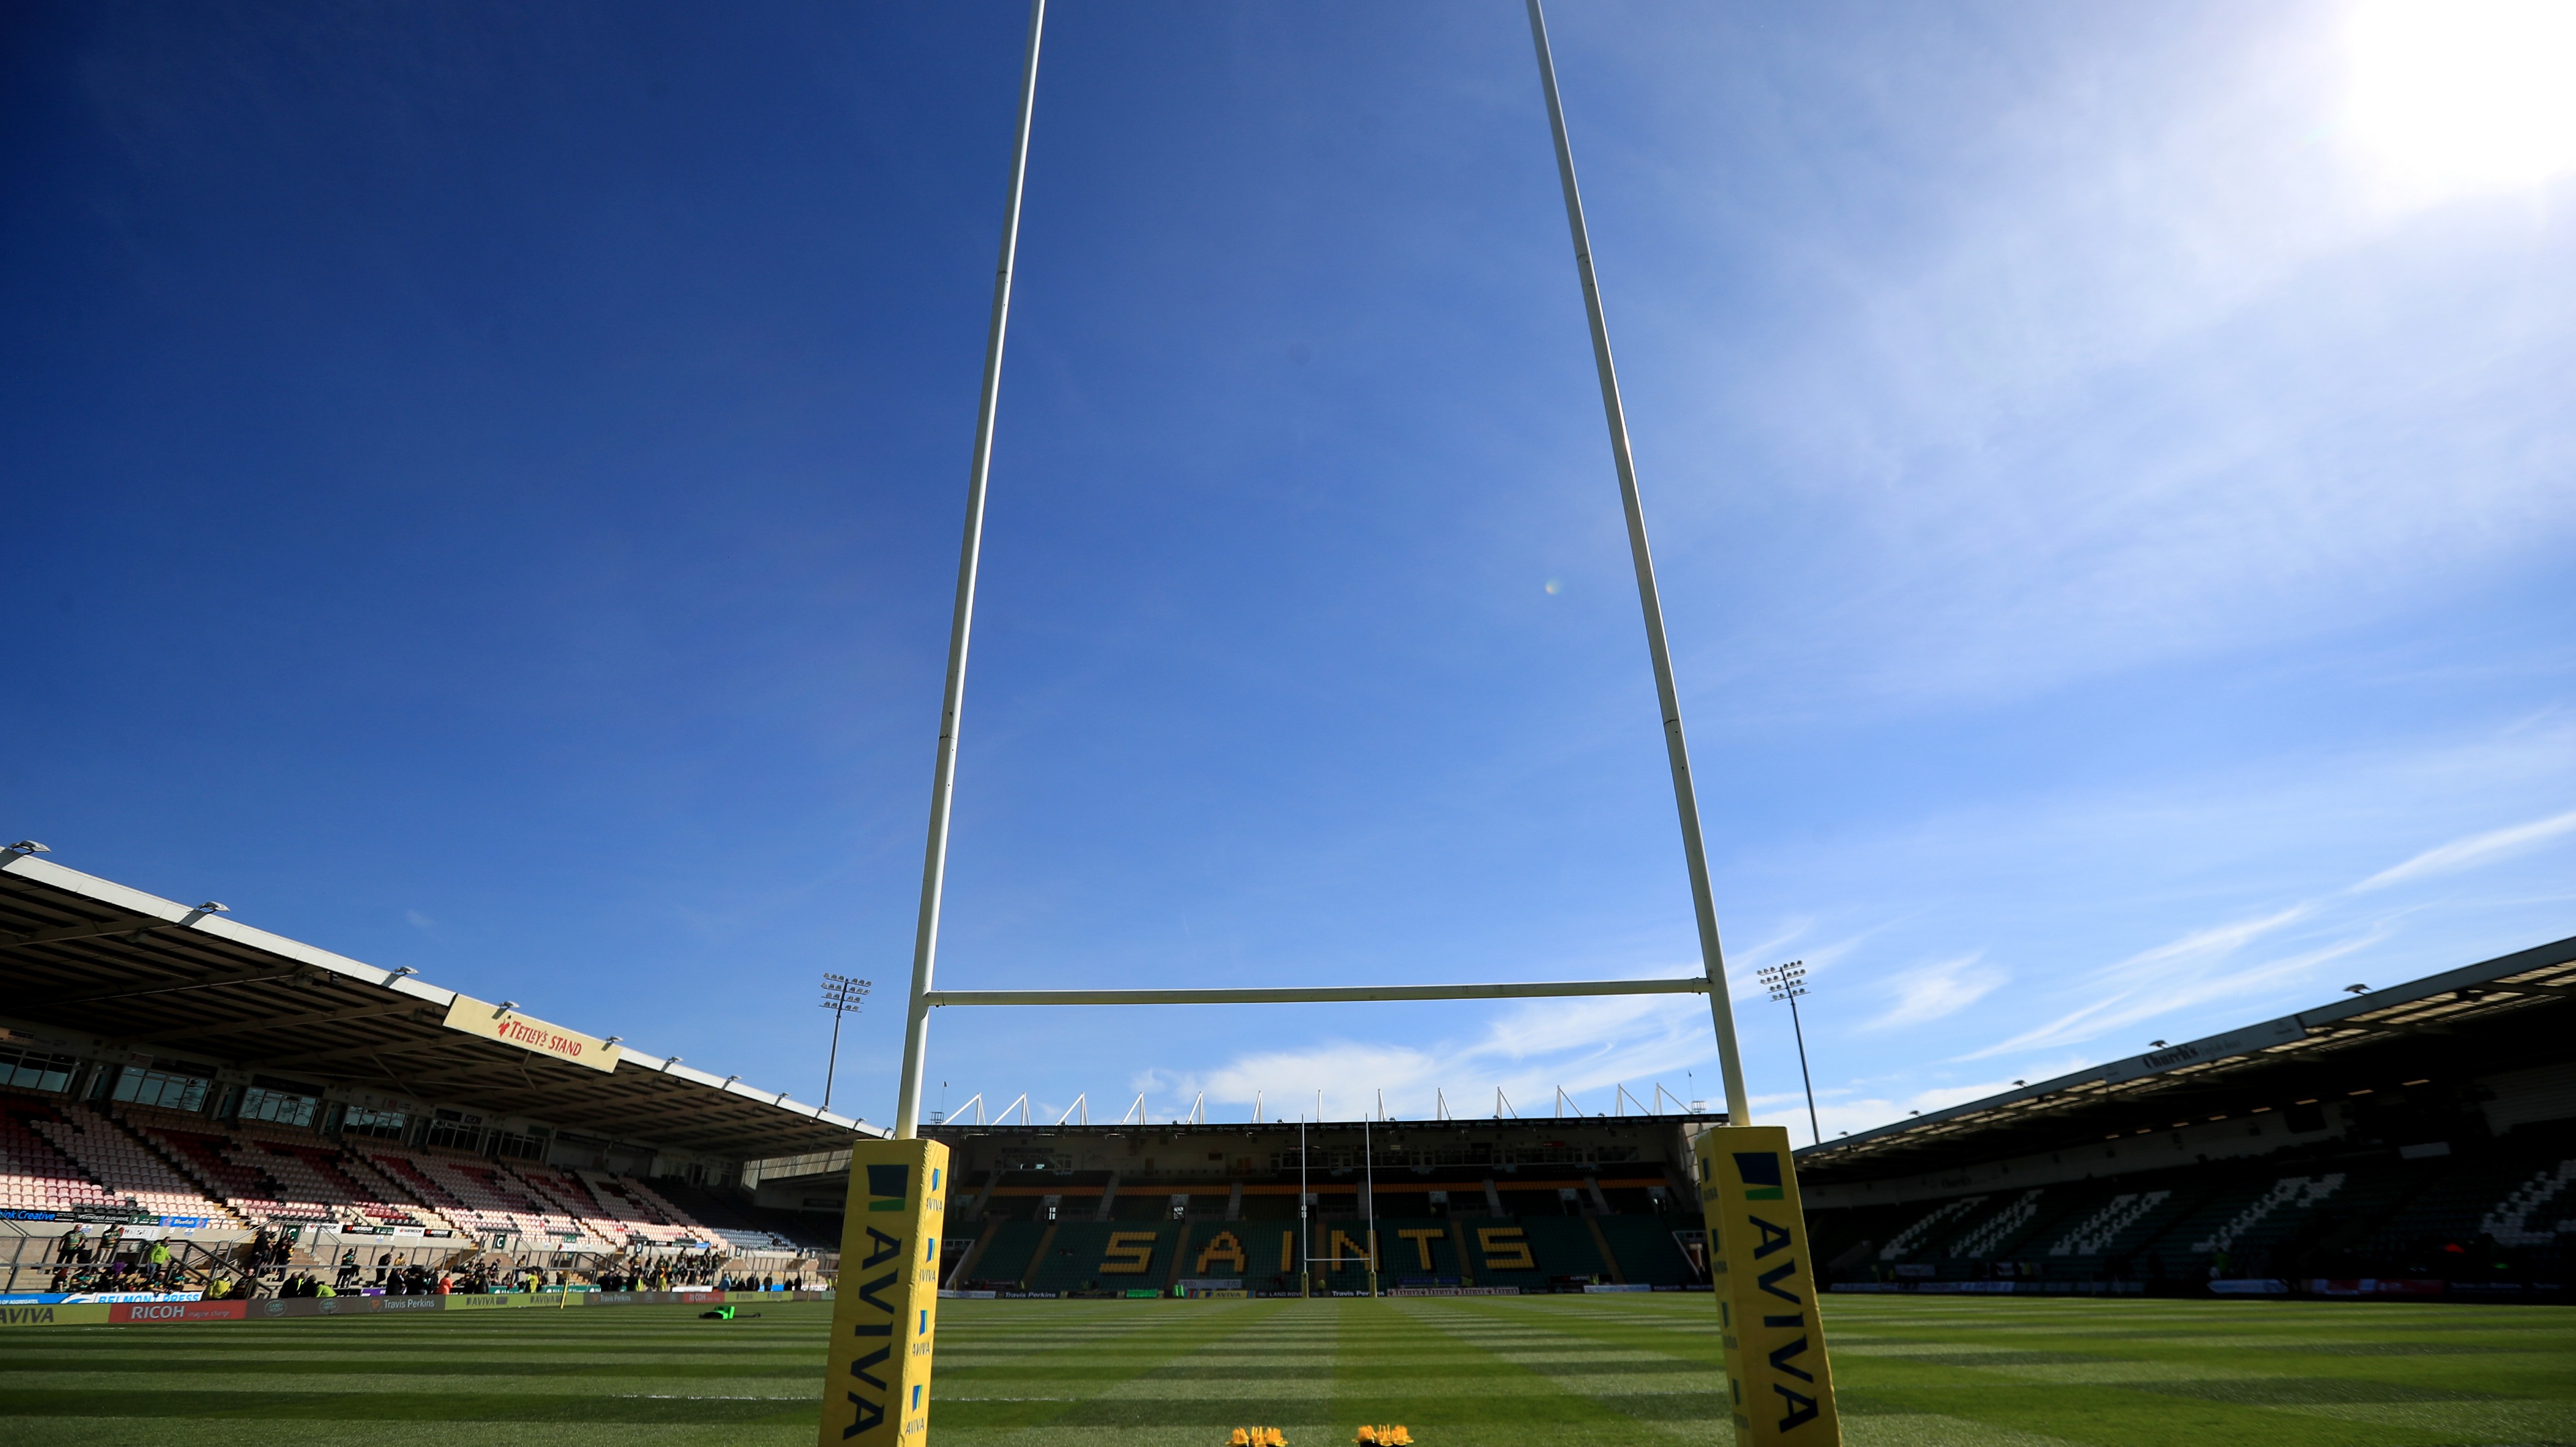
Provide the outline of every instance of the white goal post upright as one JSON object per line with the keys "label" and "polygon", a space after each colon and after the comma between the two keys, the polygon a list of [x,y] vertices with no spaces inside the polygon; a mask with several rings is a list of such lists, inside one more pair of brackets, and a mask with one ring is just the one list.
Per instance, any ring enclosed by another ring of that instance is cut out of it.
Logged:
{"label": "white goal post upright", "polygon": [[1031,0],[1022,76],[977,420],[971,455],[969,487],[945,681],[910,988],[895,1137],[908,1140],[917,1134],[920,1092],[926,1055],[927,1007],[923,999],[932,986],[964,686],[988,480],[1045,11],[1045,0]]}
{"label": "white goal post upright", "polygon": [[1687,992],[1708,994],[1730,1123],[1742,1126],[1750,1120],[1692,777],[1641,500],[1540,2],[1527,0],[1528,17],[1553,136],[1643,613],[1702,955],[1702,972],[1698,977],[1641,980],[1266,989],[949,991],[934,989],[935,961],[973,607],[1046,0],[1032,0],[975,437],[938,742],[893,1138],[918,1136],[921,1084],[925,1073],[929,1011],[939,1006],[1290,1003],[1519,998]]}
{"label": "white goal post upright", "polygon": [[[1636,472],[1541,2],[1524,0],[1548,115],[1647,636],[1701,954],[1700,975],[1671,979],[1289,988],[950,991],[934,989],[934,970],[969,641],[1046,0],[1032,0],[974,444],[935,769],[896,1115],[890,1139],[856,1141],[818,1447],[922,1447],[909,1439],[926,1433],[946,1191],[947,1147],[918,1133],[930,1011],[939,1006],[1307,1003],[1706,993],[1718,1050],[1729,1124],[1700,1131],[1692,1142],[1738,1447],[1830,1447],[1841,1439],[1790,1145],[1784,1129],[1751,1125],[1696,797]],[[1300,1268],[1312,1272],[1307,1123],[1300,1121]],[[1377,1288],[1374,1230],[1368,1230],[1371,1296]],[[1365,1193],[1373,1227],[1374,1190]]]}
{"label": "white goal post upright", "polygon": [[1751,1116],[1725,978],[1723,958],[1692,775],[1638,483],[1560,97],[1540,0],[1525,1],[1547,108],[1575,257],[1586,309],[1612,454],[1621,494],[1665,738],[1730,1124],[1749,1125]]}

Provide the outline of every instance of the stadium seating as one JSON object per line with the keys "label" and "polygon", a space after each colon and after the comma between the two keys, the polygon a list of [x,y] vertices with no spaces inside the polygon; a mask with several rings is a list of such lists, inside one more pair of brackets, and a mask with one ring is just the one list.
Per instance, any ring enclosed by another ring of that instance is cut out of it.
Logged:
{"label": "stadium seating", "polygon": [[617,1227],[621,1227],[630,1243],[639,1240],[651,1245],[675,1245],[704,1238],[704,1229],[639,1184],[627,1182],[603,1173],[580,1171],[572,1173],[588,1187],[602,1214]]}
{"label": "stadium seating", "polygon": [[70,1160],[34,1127],[38,1122],[59,1123],[59,1117],[47,1106],[32,1099],[0,1097],[0,1210],[59,1211],[85,1207],[104,1207],[114,1203],[106,1188]]}
{"label": "stadium seating", "polygon": [[[1110,1222],[1082,1222],[1059,1224],[1044,1253],[1033,1263],[1028,1276],[1031,1290],[1060,1292],[1078,1290],[1120,1291],[1146,1289],[1160,1290],[1166,1283],[1179,1227],[1171,1223]],[[1132,1272],[1120,1269],[1133,1264],[1142,1251],[1143,1270]],[[1115,1234],[1122,1251],[1114,1258],[1109,1251]]]}
{"label": "stadium seating", "polygon": [[[565,1249],[611,1252],[623,1243],[592,1234],[565,1206],[539,1199],[543,1192],[531,1186],[509,1166],[475,1157],[415,1151],[400,1157],[409,1174],[429,1182],[458,1205],[447,1214],[466,1213],[477,1235],[506,1233],[516,1240],[559,1243]],[[370,1148],[369,1155],[381,1163],[394,1158],[392,1152]]]}
{"label": "stadium seating", "polygon": [[989,1288],[1016,1289],[1026,1274],[1046,1229],[1044,1224],[1022,1220],[987,1220],[975,1229],[978,1234],[959,1280],[961,1285]]}
{"label": "stadium seating", "polygon": [[602,1173],[407,1148],[375,1140],[338,1142],[312,1132],[261,1123],[231,1122],[132,1105],[98,1108],[52,1096],[0,1089],[0,1209],[50,1212],[125,1205],[167,1216],[204,1219],[214,1229],[359,1223],[479,1236],[506,1233],[515,1239],[593,1252],[727,1240],[741,1250],[786,1251],[804,1244],[763,1228],[717,1231],[640,1182]]}
{"label": "stadium seating", "polygon": [[127,1111],[127,1125],[208,1194],[224,1200],[239,1216],[254,1225],[320,1223],[333,1218],[327,1202],[313,1199],[288,1200],[289,1192],[255,1164],[234,1157],[234,1142],[225,1135],[138,1121],[139,1112]]}
{"label": "stadium seating", "polygon": [[103,1188],[111,1201],[132,1203],[138,1210],[184,1218],[203,1218],[213,1225],[239,1225],[241,1219],[178,1173],[167,1161],[115,1121],[83,1105],[65,1100],[48,1112],[50,1119],[31,1119],[29,1127]]}
{"label": "stadium seating", "polygon": [[746,1252],[790,1251],[800,1249],[838,1249],[837,1223],[801,1221],[794,1212],[762,1212],[747,1199],[730,1199],[712,1189],[666,1178],[650,1185],[631,1181],[625,1184],[644,1205],[689,1223],[700,1239],[721,1239]]}
{"label": "stadium seating", "polygon": [[2522,1128],[2497,1141],[2462,1142],[2457,1152],[2413,1160],[2390,1148],[2332,1148],[2251,1161],[2180,1166],[2113,1178],[1882,1206],[1847,1207],[1810,1213],[1819,1259],[1835,1280],[1957,1281],[2009,1277],[2064,1281],[2122,1280],[2183,1286],[2217,1277],[2468,1279],[2519,1276],[2554,1279],[2566,1263],[2565,1244],[2576,1231],[2576,1124],[2556,1122]]}
{"label": "stadium seating", "polygon": [[[1617,1214],[1597,1218],[1597,1223],[1626,1282],[1678,1287],[1699,1278],[1673,1233],[1673,1220],[1657,1214]],[[1686,1223],[1693,1228],[1699,1225],[1695,1218]]]}

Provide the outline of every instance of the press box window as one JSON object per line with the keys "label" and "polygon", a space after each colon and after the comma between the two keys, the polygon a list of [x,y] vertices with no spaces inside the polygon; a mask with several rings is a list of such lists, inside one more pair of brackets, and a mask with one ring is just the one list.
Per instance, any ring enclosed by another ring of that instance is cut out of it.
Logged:
{"label": "press box window", "polygon": [[203,1111],[209,1081],[205,1078],[146,1068],[129,1066],[122,1069],[113,1093],[115,1101],[192,1113]]}
{"label": "press box window", "polygon": [[467,1151],[479,1151],[485,1137],[480,1116],[461,1113],[449,1110],[438,1110],[429,1124],[423,1143],[429,1146]]}
{"label": "press box window", "polygon": [[312,1125],[320,1103],[316,1098],[253,1085],[243,1092],[237,1118],[249,1121],[262,1121],[307,1128]]}
{"label": "press box window", "polygon": [[20,1047],[0,1047],[0,1085],[12,1085],[19,1088],[52,1092],[64,1091],[77,1064],[76,1057]]}
{"label": "press box window", "polygon": [[399,1141],[409,1120],[402,1112],[380,1110],[353,1106],[347,1110],[342,1125],[343,1134],[355,1134]]}

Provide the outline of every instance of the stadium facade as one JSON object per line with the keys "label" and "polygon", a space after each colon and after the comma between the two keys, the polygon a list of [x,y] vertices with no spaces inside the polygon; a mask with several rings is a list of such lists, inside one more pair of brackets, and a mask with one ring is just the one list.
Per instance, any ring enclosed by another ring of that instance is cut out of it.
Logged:
{"label": "stadium facade", "polygon": [[561,1261],[676,1254],[777,1260],[820,1255],[838,1243],[807,1216],[762,1214],[740,1185],[746,1160],[827,1149],[875,1129],[725,1076],[440,987],[403,968],[384,969],[238,923],[216,903],[188,906],[65,868],[27,848],[0,853],[0,1247],[15,1291],[24,1272],[58,1266],[57,1238],[115,1228],[136,1255],[145,1239],[176,1237],[205,1250],[259,1235],[293,1238],[298,1251],[393,1248],[416,1260],[498,1251]]}
{"label": "stadium facade", "polygon": [[[1800,1174],[1821,1273],[1841,1291],[2339,1294],[2561,1299],[2576,1205],[2576,938],[2107,1063],[1800,1150]],[[1690,1140],[1720,1115],[1321,1123],[1056,1125],[951,1121],[926,1128],[955,1152],[944,1271],[951,1288],[1016,1295],[1161,1293],[1191,1287],[1294,1292],[1306,1256],[1318,1290],[1364,1291],[1373,1255],[1382,1288],[1444,1290],[1686,1289],[1705,1280]],[[844,1156],[767,1163],[757,1199],[772,1210],[838,1219]]]}
{"label": "stadium facade", "polygon": [[[19,1268],[46,1263],[52,1237],[103,1226],[218,1243],[281,1230],[435,1253],[543,1249],[558,1259],[691,1251],[827,1261],[840,1233],[848,1142],[874,1128],[716,1074],[237,923],[223,910],[157,898],[15,849],[0,851],[0,1247]],[[2576,940],[2566,940],[2050,1079],[1801,1150],[1800,1173],[1823,1274],[1845,1291],[2319,1292],[2549,1299],[2563,1294],[2576,1207]],[[1682,1290],[1706,1283],[1690,1143],[1718,1114],[1368,1121],[1093,1125],[951,1121],[926,1128],[954,1152],[941,1275],[950,1289],[1022,1296],[1369,1290],[1419,1291]]]}
{"label": "stadium facade", "polygon": [[[956,1187],[949,1198],[942,1276],[951,1290],[1014,1296],[1338,1292],[1390,1291],[1678,1290],[1705,1282],[1701,1224],[1689,1167],[1689,1140],[1721,1115],[1642,1116],[1298,1123],[1063,1125],[945,1122],[922,1132],[949,1145]],[[812,1170],[760,1181],[762,1205],[828,1214],[838,1209],[842,1177],[825,1160]]]}

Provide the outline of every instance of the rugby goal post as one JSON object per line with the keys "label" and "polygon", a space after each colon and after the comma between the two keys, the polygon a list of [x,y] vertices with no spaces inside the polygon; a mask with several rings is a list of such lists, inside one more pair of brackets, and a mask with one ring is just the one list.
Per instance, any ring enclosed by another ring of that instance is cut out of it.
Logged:
{"label": "rugby goal post", "polygon": [[894,1129],[889,1139],[857,1141],[853,1149],[819,1446],[920,1447],[906,1439],[927,1434],[949,1152],[918,1133],[930,1010],[951,1006],[1341,1003],[1692,993],[1708,995],[1729,1124],[1701,1131],[1694,1148],[1737,1443],[1825,1447],[1841,1440],[1786,1128],[1751,1126],[1695,792],[1630,441],[1540,0],[1525,0],[1585,307],[1643,616],[1701,949],[1702,973],[1682,978],[1300,988],[939,990],[933,981],[966,669],[1046,1],[1031,0],[954,602]]}

